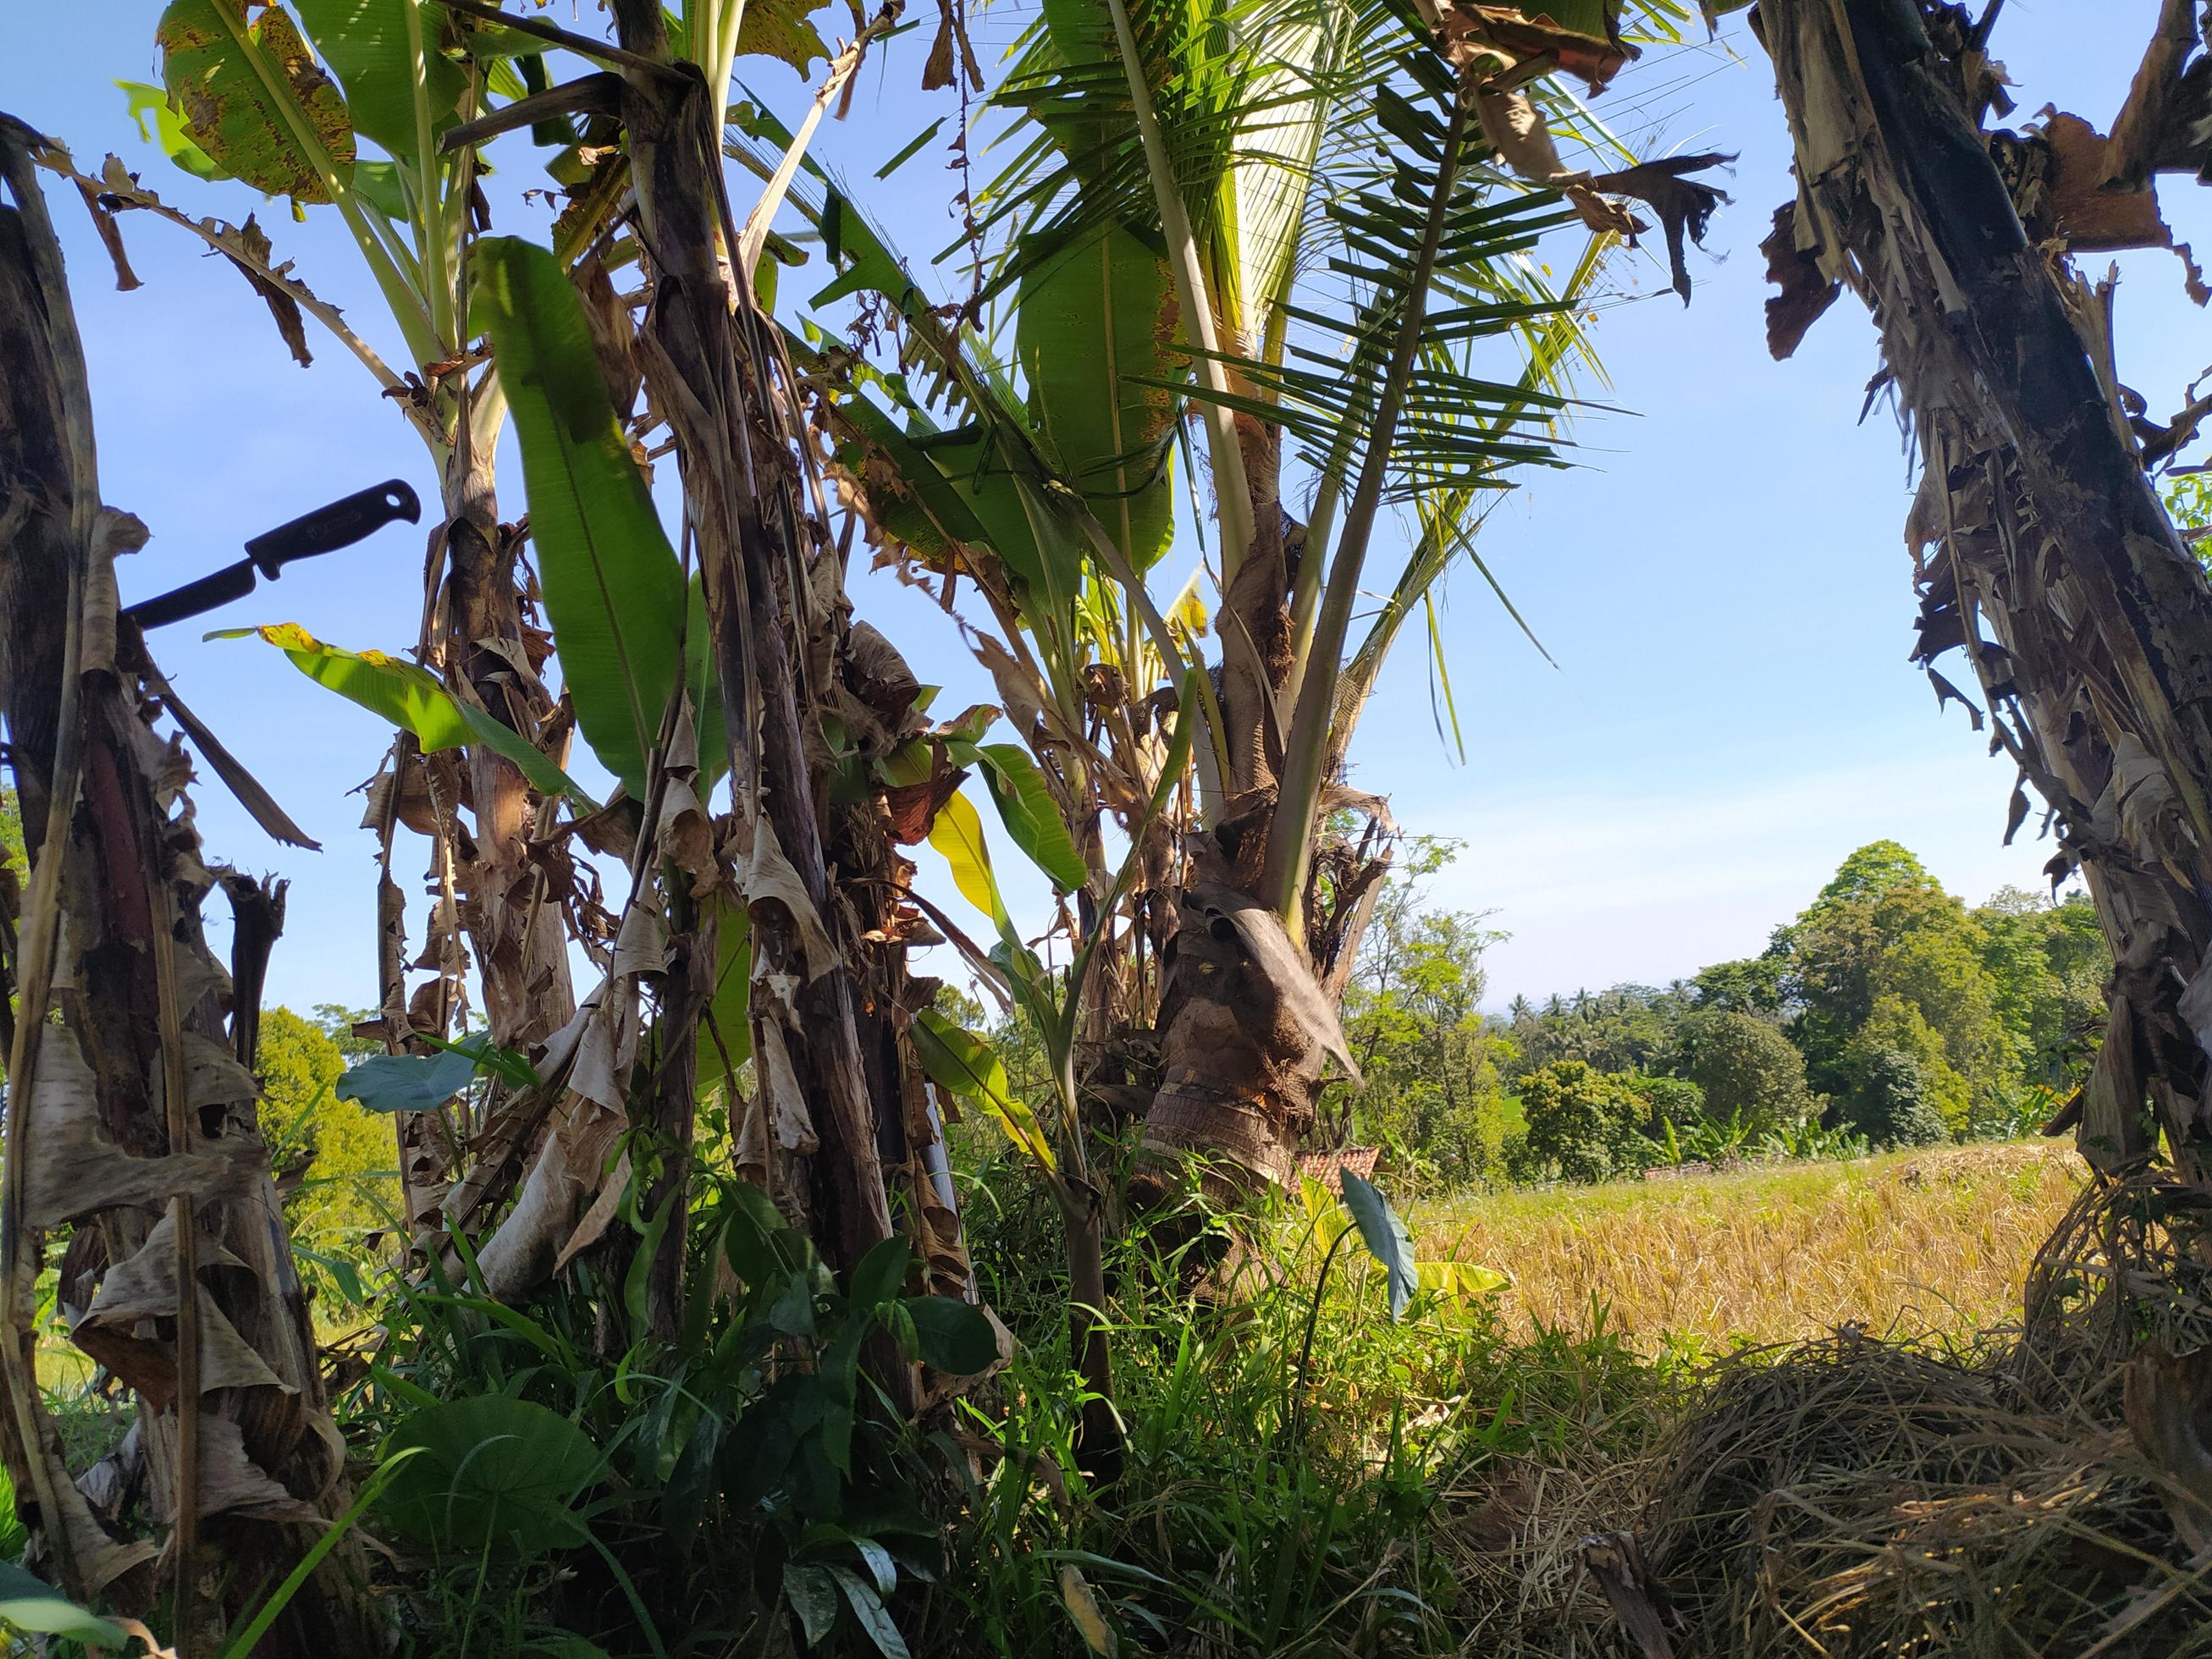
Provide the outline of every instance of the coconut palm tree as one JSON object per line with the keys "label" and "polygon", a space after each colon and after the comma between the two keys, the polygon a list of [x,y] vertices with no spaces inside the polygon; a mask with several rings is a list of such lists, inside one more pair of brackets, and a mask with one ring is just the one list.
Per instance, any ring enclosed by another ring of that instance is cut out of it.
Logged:
{"label": "coconut palm tree", "polygon": [[[1605,13],[1583,33],[1489,9],[1436,15],[1328,0],[1254,0],[1191,8],[1080,2],[1046,7],[995,95],[1012,158],[975,202],[986,258],[973,301],[949,322],[840,195],[823,193],[841,276],[818,300],[872,289],[890,318],[899,374],[823,354],[849,483],[886,541],[986,596],[999,630],[978,648],[1085,849],[1092,903],[1109,877],[1092,777],[1130,780],[1103,803],[1125,834],[1146,799],[1152,720],[1197,648],[1188,604],[1155,604],[1146,579],[1173,544],[1178,436],[1187,411],[1203,432],[1213,495],[1216,668],[1200,683],[1194,826],[1132,901],[1128,933],[1194,961],[1120,1001],[1123,1051],[1146,1054],[1146,1146],[1162,1167],[1193,1150],[1261,1179],[1282,1179],[1334,1048],[1334,1010],[1387,860],[1388,813],[1342,783],[1346,755],[1382,663],[1412,618],[1428,617],[1435,584],[1462,558],[1514,467],[1550,463],[1566,374],[1585,349],[1573,305],[1630,217],[1605,191],[1661,195],[1653,174],[1568,173],[1535,118],[1574,125],[1577,108],[1545,75],[1564,62],[1597,85],[1626,58]],[[1588,246],[1553,285],[1528,257],[1540,235],[1574,223],[1591,227]],[[1388,574],[1368,564],[1385,507],[1410,508],[1414,544]],[[1669,240],[1717,198],[1668,167]],[[1103,684],[1128,729],[1085,729]],[[997,305],[1011,316],[1000,360],[976,320]],[[1354,597],[1380,587],[1386,600],[1355,637]]]}

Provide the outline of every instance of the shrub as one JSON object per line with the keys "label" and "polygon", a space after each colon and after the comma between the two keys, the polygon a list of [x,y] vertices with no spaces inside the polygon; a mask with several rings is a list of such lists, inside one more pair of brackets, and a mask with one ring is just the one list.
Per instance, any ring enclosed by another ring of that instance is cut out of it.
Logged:
{"label": "shrub", "polygon": [[1929,1096],[1920,1063],[1913,1054],[1895,1047],[1869,1050],[1860,1060],[1855,1086],[1844,1100],[1843,1114],[1846,1125],[1877,1146],[1908,1146],[1936,1144],[1950,1139],[1944,1116]]}
{"label": "shrub", "polygon": [[1773,1024],[1751,1015],[1729,1011],[1703,1012],[1683,1022],[1680,1035],[1686,1076],[1703,1090],[1706,1115],[1717,1121],[1739,1121],[1758,1136],[1803,1120],[1811,1107],[1802,1055]]}
{"label": "shrub", "polygon": [[1528,1126],[1526,1134],[1516,1145],[1519,1176],[1537,1177],[1551,1172],[1567,1181],[1597,1182],[1644,1168],[1651,1160],[1650,1144],[1640,1132],[1648,1107],[1623,1077],[1598,1073],[1581,1060],[1556,1060],[1529,1074],[1522,1082],[1521,1097]]}

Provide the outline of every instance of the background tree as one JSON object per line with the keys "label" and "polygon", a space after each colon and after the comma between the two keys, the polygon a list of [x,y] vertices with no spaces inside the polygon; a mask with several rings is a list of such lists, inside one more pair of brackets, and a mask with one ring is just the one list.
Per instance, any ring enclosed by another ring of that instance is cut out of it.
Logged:
{"label": "background tree", "polygon": [[1944,1115],[1931,1098],[1923,1079],[1922,1062],[1912,1054],[1892,1046],[1868,1049],[1856,1060],[1855,1083],[1842,1102],[1842,1122],[1878,1148],[1931,1145],[1948,1139],[1950,1132]]}
{"label": "background tree", "polygon": [[1380,1142],[1399,1160],[1449,1184],[1462,1185],[1495,1168],[1504,1132],[1498,1062],[1510,1043],[1480,1011],[1486,982],[1482,955],[1506,936],[1486,927],[1487,913],[1424,908],[1431,878],[1457,855],[1459,842],[1418,836],[1410,842],[1378,899],[1344,1004],[1344,1033],[1364,1080],[1361,1090],[1340,1089],[1334,1103],[1323,1106],[1323,1133]]}
{"label": "background tree", "polygon": [[1813,1109],[1803,1057],[1775,1025],[1745,1013],[1718,1010],[1695,1013],[1684,1019],[1679,1035],[1681,1073],[1702,1090],[1706,1114],[1717,1122],[1740,1122],[1756,1134],[1801,1122]]}
{"label": "background tree", "polygon": [[[319,1250],[336,1247],[356,1252],[364,1234],[399,1225],[399,1194],[391,1128],[385,1116],[337,1095],[336,1085],[347,1069],[348,1055],[325,1028],[281,1006],[264,1011],[255,1071],[264,1091],[263,1121],[285,1200],[285,1212],[296,1238]],[[374,1053],[382,1046],[353,1039]]]}
{"label": "background tree", "polygon": [[1652,1160],[1651,1144],[1640,1132],[1648,1108],[1621,1078],[1600,1073],[1578,1059],[1552,1061],[1522,1080],[1520,1091],[1527,1127],[1508,1150],[1508,1162],[1520,1179],[1540,1179],[1548,1174],[1569,1182],[1595,1182],[1641,1170]]}

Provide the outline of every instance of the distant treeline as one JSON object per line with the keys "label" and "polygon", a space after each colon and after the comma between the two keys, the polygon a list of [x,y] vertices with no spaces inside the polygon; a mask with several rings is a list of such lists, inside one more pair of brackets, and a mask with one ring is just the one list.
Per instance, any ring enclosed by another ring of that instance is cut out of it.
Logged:
{"label": "distant treeline", "polygon": [[1442,1186],[1553,1179],[1596,1180],[1659,1164],[1770,1149],[1806,1154],[2024,1133],[2055,1111],[2083,1073],[2102,1021],[2109,954],[2086,895],[2057,899],[2008,888],[1973,908],[1947,891],[1902,845],[1880,841],[1851,854],[1810,904],[1755,957],[1715,964],[1663,988],[1631,985],[1514,1004],[1503,1017],[1482,1012],[1485,950],[1503,939],[1483,914],[1434,908],[1425,899],[1431,879],[1458,850],[1453,842],[1416,842],[1379,908],[1346,1010],[1346,1028],[1367,1086],[1331,1091],[1322,1134],[1384,1144],[1407,1173]]}

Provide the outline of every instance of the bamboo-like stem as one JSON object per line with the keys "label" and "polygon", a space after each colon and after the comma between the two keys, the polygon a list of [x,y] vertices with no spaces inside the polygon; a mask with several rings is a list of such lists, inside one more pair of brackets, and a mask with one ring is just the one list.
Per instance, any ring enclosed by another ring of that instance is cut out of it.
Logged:
{"label": "bamboo-like stem", "polygon": [[[1388,373],[1340,544],[1333,557],[1285,748],[1261,896],[1285,921],[1294,939],[1303,938],[1303,895],[1310,872],[1323,774],[1344,646],[1424,321],[1426,299],[1454,191],[1461,145],[1468,125],[1472,90],[1463,84],[1455,100],[1419,249],[1410,278]],[[1310,542],[1305,557],[1318,556]]]}
{"label": "bamboo-like stem", "polygon": [[1220,538],[1222,588],[1225,593],[1255,534],[1253,504],[1242,450],[1227,398],[1231,390],[1215,329],[1210,295],[1195,235],[1146,79],[1125,0],[1109,0],[1118,46],[1165,240],[1187,337],[1197,349],[1196,372],[1210,395],[1200,402],[1212,469]]}

